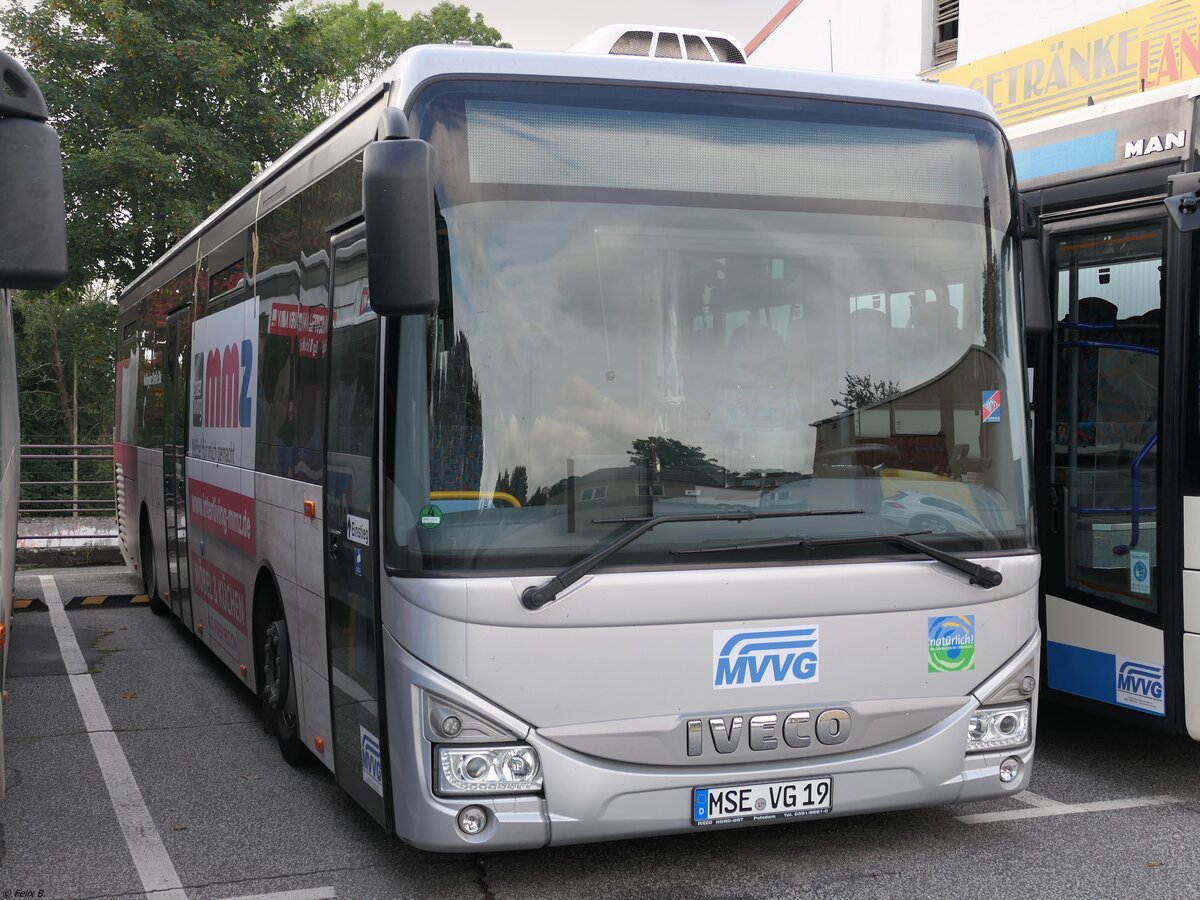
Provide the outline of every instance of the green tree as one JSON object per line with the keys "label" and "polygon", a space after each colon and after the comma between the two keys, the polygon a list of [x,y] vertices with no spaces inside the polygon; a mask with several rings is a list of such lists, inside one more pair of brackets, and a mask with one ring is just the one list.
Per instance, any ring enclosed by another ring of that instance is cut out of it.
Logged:
{"label": "green tree", "polygon": [[42,88],[62,145],[71,275],[58,291],[19,299],[23,333],[18,352],[21,375],[23,430],[59,440],[107,436],[111,423],[115,308],[113,295],[304,132],[295,109],[320,61],[314,21],[298,16],[285,25],[277,21],[280,0],[63,0],[10,0],[0,8],[0,32],[7,35],[10,51],[23,60]]}
{"label": "green tree", "polygon": [[27,7],[23,0],[11,0],[0,12],[0,27],[42,88],[62,142],[72,286],[99,280],[113,286],[128,282],[303,133],[295,109],[322,63],[313,19],[301,15],[278,21],[280,0],[39,0]]}
{"label": "green tree", "polygon": [[497,30],[488,26],[480,13],[473,14],[468,7],[443,1],[424,13],[415,13],[408,20],[376,1],[360,6],[359,1],[314,3],[306,1],[283,12],[282,23],[285,28],[306,19],[314,23],[319,50],[326,67],[321,77],[312,80],[302,108],[303,117],[312,127],[326,118],[379,78],[405,49],[422,44],[451,43],[464,40],[477,45],[508,47]]}

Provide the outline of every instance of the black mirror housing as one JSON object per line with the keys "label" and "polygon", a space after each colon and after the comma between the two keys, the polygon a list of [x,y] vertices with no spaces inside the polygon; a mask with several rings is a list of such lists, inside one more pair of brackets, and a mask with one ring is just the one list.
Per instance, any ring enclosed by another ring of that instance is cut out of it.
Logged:
{"label": "black mirror housing", "polygon": [[424,141],[405,138],[376,140],[365,149],[363,167],[363,209],[366,228],[371,305],[378,314],[388,316],[432,314],[439,303],[432,147]]}
{"label": "black mirror housing", "polygon": [[1050,308],[1041,241],[1033,238],[1024,238],[1022,242],[1021,252],[1022,258],[1022,284],[1024,299],[1024,326],[1027,335],[1044,335],[1050,333],[1053,323]]}
{"label": "black mirror housing", "polygon": [[63,185],[59,139],[55,131],[46,123],[48,112],[38,86],[13,58],[0,51],[0,79],[10,91],[0,93],[0,288],[41,289],[54,287],[67,277],[67,262]]}
{"label": "black mirror housing", "polygon": [[1053,326],[1040,232],[1038,217],[1032,206],[1025,197],[1021,197],[1019,205],[1022,271],[1022,286],[1024,306],[1024,329],[1027,336],[1049,335]]}

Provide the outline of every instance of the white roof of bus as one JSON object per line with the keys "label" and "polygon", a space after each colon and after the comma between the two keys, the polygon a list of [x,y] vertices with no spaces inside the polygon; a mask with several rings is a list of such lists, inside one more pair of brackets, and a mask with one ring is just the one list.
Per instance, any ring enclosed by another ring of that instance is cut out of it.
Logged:
{"label": "white roof of bus", "polygon": [[1086,122],[1103,117],[1178,98],[1190,98],[1200,95],[1200,79],[1193,79],[1139,93],[1119,97],[1096,104],[1062,112],[1017,125],[1005,127],[1005,132],[1011,140],[1074,124]]}
{"label": "white roof of bus", "polygon": [[685,86],[724,87],[754,91],[800,93],[808,95],[938,107],[970,111],[994,118],[991,106],[981,94],[966,88],[930,83],[915,79],[885,79],[788,68],[776,68],[744,64],[563,52],[527,52],[496,48],[430,45],[409,49],[386,74],[386,80],[399,80],[399,95],[393,94],[392,103],[403,107],[414,90],[431,78],[448,75],[519,75],[540,78],[598,79]]}

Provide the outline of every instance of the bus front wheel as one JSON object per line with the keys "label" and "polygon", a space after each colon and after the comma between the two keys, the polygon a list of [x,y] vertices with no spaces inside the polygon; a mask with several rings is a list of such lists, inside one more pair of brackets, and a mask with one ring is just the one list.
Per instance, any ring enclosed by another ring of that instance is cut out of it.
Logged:
{"label": "bus front wheel", "polygon": [[263,688],[262,693],[265,717],[276,734],[281,755],[291,766],[301,766],[309,760],[309,753],[299,733],[297,716],[291,698],[291,663],[290,644],[285,620],[280,618],[270,624],[265,631],[263,650]]}

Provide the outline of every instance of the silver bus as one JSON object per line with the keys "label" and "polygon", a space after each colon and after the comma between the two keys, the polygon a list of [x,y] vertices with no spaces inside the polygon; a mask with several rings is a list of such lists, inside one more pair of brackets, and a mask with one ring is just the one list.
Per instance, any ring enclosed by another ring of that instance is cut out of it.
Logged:
{"label": "silver bus", "polygon": [[4,794],[3,706],[7,702],[6,677],[12,609],[16,544],[20,446],[16,365],[10,288],[35,289],[53,287],[66,276],[66,243],[61,165],[57,135],[47,124],[48,111],[36,83],[15,59],[0,51],[0,123],[0,701],[0,800]]}
{"label": "silver bus", "polygon": [[1022,234],[1007,143],[987,105],[969,90],[747,66],[720,35],[634,29],[611,40],[612,54],[547,54],[440,45],[409,50],[382,80],[283,156],[131,284],[119,299],[116,448],[121,547],[161,610],[175,614],[255,693],[288,761],[317,760],[385,829],[426,850],[509,849],[854,814],[1015,794],[1030,779],[1040,647],[1026,421],[1020,272]]}
{"label": "silver bus", "polygon": [[1197,405],[1200,342],[1196,310],[1196,213],[1196,80],[1104,102],[1010,129],[1020,189],[1041,222],[1054,324],[1031,358],[1035,365],[1036,455],[1041,545],[1045,562],[1043,620],[1047,697],[1150,728],[1200,738],[1200,699],[1193,687],[1200,678],[1200,415]]}

